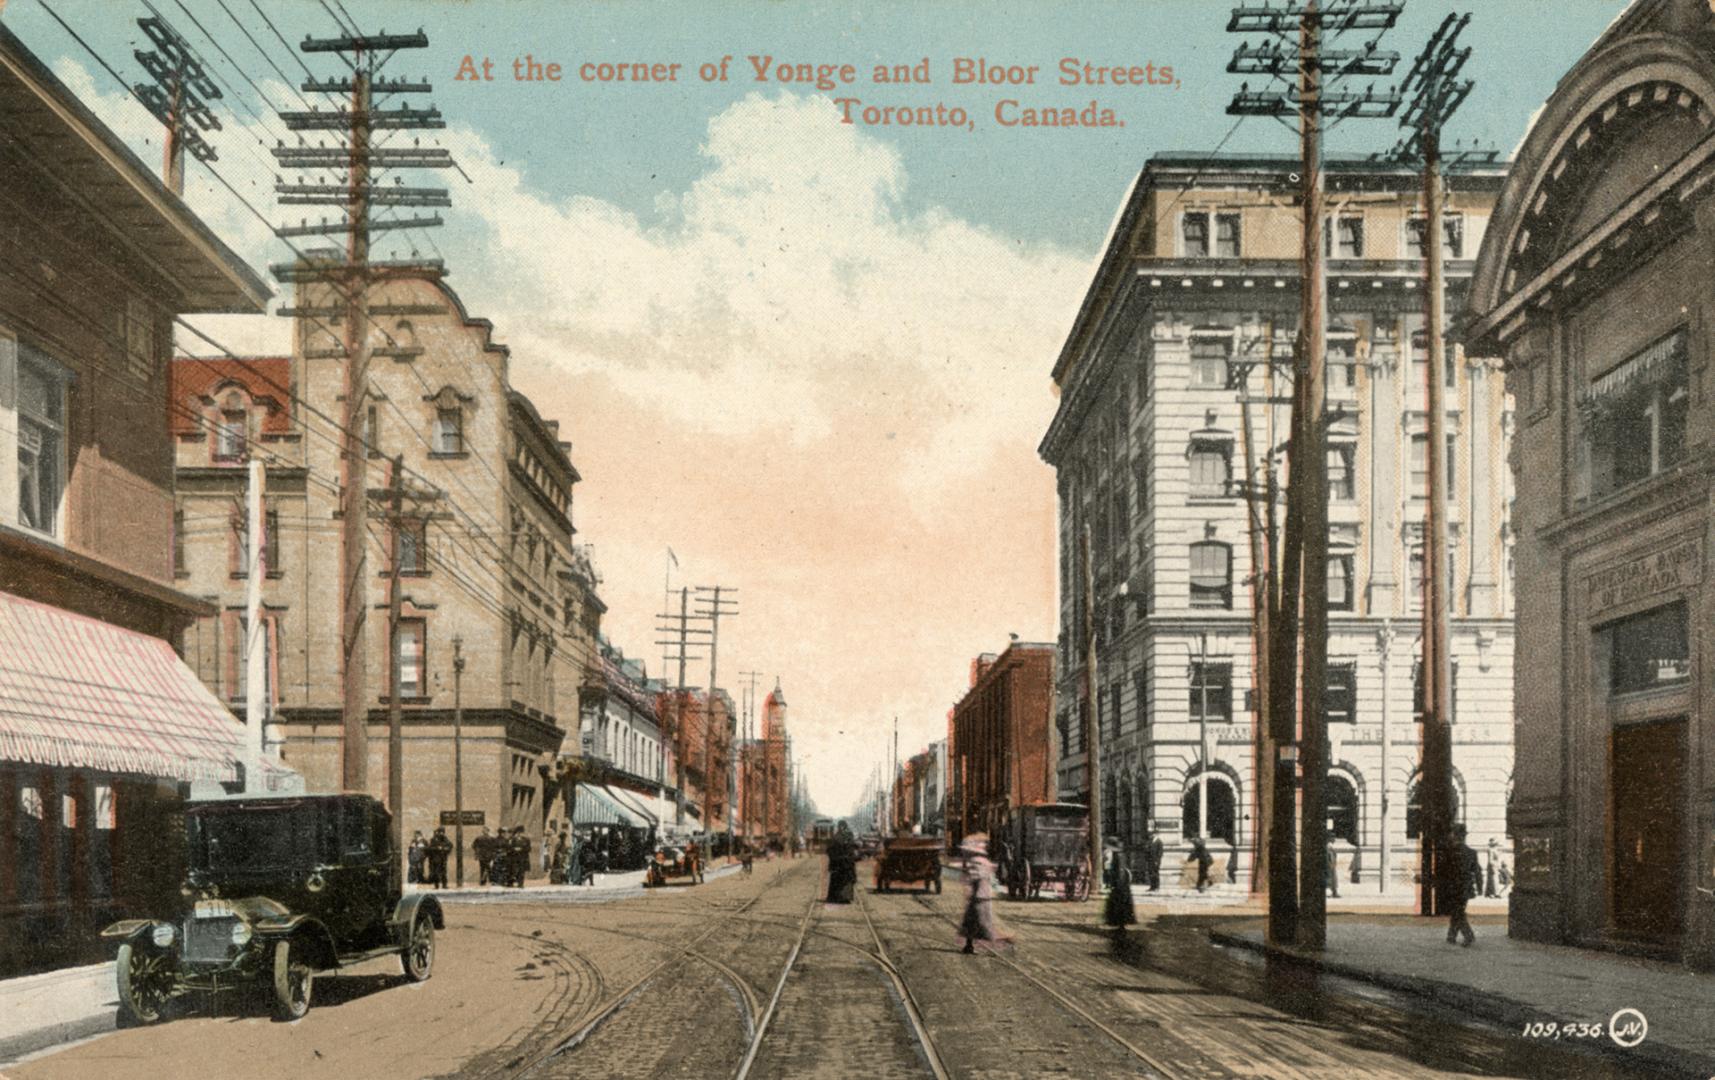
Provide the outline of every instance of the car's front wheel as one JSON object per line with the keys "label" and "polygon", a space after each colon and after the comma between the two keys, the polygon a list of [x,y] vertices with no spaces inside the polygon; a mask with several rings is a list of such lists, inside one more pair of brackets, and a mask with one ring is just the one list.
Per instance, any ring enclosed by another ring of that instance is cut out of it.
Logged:
{"label": "car's front wheel", "polygon": [[301,945],[296,948],[290,939],[276,942],[273,960],[273,977],[276,1018],[283,1020],[297,1020],[307,1014],[310,1006],[314,973],[305,956]]}
{"label": "car's front wheel", "polygon": [[432,971],[435,945],[434,936],[435,932],[432,917],[426,913],[419,913],[414,920],[410,934],[401,956],[404,973],[411,982],[423,982],[430,978]]}
{"label": "car's front wheel", "polygon": [[116,960],[116,980],[121,1019],[125,1023],[146,1024],[159,1020],[163,1009],[172,994],[175,979],[168,954],[163,950],[142,942],[128,941],[120,946]]}

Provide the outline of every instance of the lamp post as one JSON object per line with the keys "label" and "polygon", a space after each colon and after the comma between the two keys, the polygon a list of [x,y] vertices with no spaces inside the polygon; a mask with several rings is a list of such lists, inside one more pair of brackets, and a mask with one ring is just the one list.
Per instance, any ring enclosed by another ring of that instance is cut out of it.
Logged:
{"label": "lamp post", "polygon": [[462,795],[462,674],[465,664],[462,654],[462,637],[456,635],[453,640],[454,702],[453,724],[454,754],[455,845],[457,858],[456,873],[456,885],[462,888],[464,884],[464,863],[465,853],[464,830],[464,811]]}

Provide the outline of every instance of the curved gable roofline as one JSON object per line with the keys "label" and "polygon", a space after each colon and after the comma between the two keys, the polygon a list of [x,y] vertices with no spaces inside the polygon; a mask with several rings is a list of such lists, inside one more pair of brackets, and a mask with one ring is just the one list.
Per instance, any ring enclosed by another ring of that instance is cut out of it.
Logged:
{"label": "curved gable roofline", "polygon": [[421,281],[436,288],[450,301],[463,327],[482,330],[484,336],[483,351],[496,353],[510,358],[510,346],[493,341],[494,323],[485,317],[472,317],[462,299],[455,290],[445,282],[444,277],[432,277],[409,278],[405,280]]}

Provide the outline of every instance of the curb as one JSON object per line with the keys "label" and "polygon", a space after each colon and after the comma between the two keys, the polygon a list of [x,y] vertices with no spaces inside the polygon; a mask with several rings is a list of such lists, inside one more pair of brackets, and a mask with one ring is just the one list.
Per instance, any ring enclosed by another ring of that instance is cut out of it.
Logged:
{"label": "curb", "polygon": [[[1419,998],[1487,1021],[1493,1024],[1522,1031],[1527,1023],[1564,1021],[1564,1017],[1545,1012],[1511,998],[1457,983],[1423,977],[1399,975],[1329,960],[1293,949],[1284,949],[1227,932],[1211,929],[1206,933],[1214,945],[1236,948],[1313,970],[1373,985],[1404,995]],[[1562,1043],[1596,1056],[1634,1067],[1642,1066],[1670,1070],[1673,1074],[1701,1080],[1715,1076],[1715,1058],[1655,1041],[1626,1049],[1605,1039]]]}
{"label": "curb", "polygon": [[106,1008],[100,1013],[57,1022],[12,1036],[0,1037],[0,1066],[16,1063],[21,1058],[42,1050],[116,1030],[117,1026],[116,1009]]}

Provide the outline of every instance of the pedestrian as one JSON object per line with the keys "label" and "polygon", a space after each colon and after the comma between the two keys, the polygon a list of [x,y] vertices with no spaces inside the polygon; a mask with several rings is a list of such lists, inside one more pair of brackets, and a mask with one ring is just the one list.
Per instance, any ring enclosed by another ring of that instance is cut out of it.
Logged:
{"label": "pedestrian", "polygon": [[512,848],[513,864],[513,886],[520,888],[524,887],[530,866],[532,845],[523,825],[514,827]]}
{"label": "pedestrian", "polygon": [[1161,883],[1161,870],[1164,858],[1164,844],[1159,835],[1151,834],[1148,846],[1148,891],[1153,892],[1159,891]]}
{"label": "pedestrian", "polygon": [[1354,847],[1350,867],[1350,882],[1354,885],[1360,884],[1361,879],[1361,871],[1362,853],[1361,848]]}
{"label": "pedestrian", "polygon": [[1333,898],[1339,898],[1337,856],[1334,840],[1330,838],[1326,843],[1325,856],[1325,889],[1330,890]]}
{"label": "pedestrian", "polygon": [[550,883],[563,885],[568,882],[570,858],[569,832],[563,832],[557,837],[552,855],[549,876]]}
{"label": "pedestrian", "polygon": [[428,882],[438,889],[445,889],[448,884],[448,876],[447,872],[449,856],[453,846],[446,834],[444,827],[438,827],[426,847],[429,873]]}
{"label": "pedestrian", "polygon": [[1131,888],[1132,877],[1123,854],[1120,850],[1116,849],[1111,852],[1106,873],[1110,886],[1104,910],[1104,918],[1106,925],[1113,929],[1116,939],[1125,938],[1125,927],[1136,922],[1134,901]]}
{"label": "pedestrian", "polygon": [[1213,883],[1210,873],[1213,860],[1203,838],[1199,837],[1193,840],[1190,857],[1195,860],[1197,867],[1196,890],[1200,893]]}
{"label": "pedestrian", "polygon": [[1511,876],[1508,865],[1504,861],[1499,865],[1498,876],[1499,889],[1501,895],[1505,895],[1511,884]]}
{"label": "pedestrian", "polygon": [[408,856],[407,879],[409,883],[421,883],[423,879],[423,865],[426,854],[426,844],[422,834],[419,830],[414,832],[408,848]]}
{"label": "pedestrian", "polygon": [[990,948],[997,944],[1010,943],[1011,939],[997,933],[993,917],[993,865],[987,857],[987,837],[980,832],[965,837],[960,849],[965,857],[964,870],[968,891],[967,902],[957,935],[963,940],[963,953],[970,954],[975,952],[975,943],[979,940],[991,943]]}
{"label": "pedestrian", "polygon": [[479,872],[479,885],[489,885],[491,878],[491,865],[494,854],[495,839],[491,834],[487,826],[483,826],[480,835],[473,840],[472,848]]}
{"label": "pedestrian", "polygon": [[1468,919],[1466,910],[1469,897],[1477,894],[1482,884],[1481,868],[1476,853],[1466,842],[1467,831],[1465,825],[1454,825],[1445,850],[1445,865],[1437,867],[1436,882],[1437,899],[1450,918],[1446,942],[1451,944],[1461,937],[1463,946],[1469,947],[1474,941],[1474,932]]}
{"label": "pedestrian", "polygon": [[1226,865],[1226,874],[1229,884],[1236,884],[1236,873],[1239,860],[1239,854],[1235,839],[1229,839],[1229,858]]}
{"label": "pedestrian", "polygon": [[857,851],[855,841],[848,826],[843,821],[838,827],[827,848],[828,871],[827,903],[847,904],[853,902],[856,878]]}
{"label": "pedestrian", "polygon": [[1497,838],[1490,837],[1487,847],[1487,858],[1485,870],[1484,896],[1492,898],[1498,896],[1497,885],[1497,865],[1499,861],[1499,842]]}
{"label": "pedestrian", "polygon": [[551,872],[552,862],[552,850],[558,833],[557,826],[557,820],[551,818],[543,835],[541,849],[542,872],[546,875]]}

